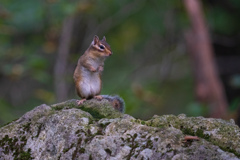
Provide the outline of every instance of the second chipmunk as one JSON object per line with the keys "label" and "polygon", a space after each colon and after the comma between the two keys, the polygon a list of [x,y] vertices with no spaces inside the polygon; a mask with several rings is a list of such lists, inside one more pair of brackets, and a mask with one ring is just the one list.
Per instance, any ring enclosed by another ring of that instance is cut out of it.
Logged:
{"label": "second chipmunk", "polygon": [[112,53],[110,46],[106,41],[106,39],[104,36],[102,40],[99,40],[99,37],[95,35],[92,42],[89,47],[81,57],[79,58],[77,66],[74,72],[74,76],[73,76],[77,93],[82,99],[78,101],[78,105],[82,104],[82,103],[88,99],[95,98],[102,100],[100,99],[104,98],[100,95],[102,85],[101,78],[101,74],[103,70],[104,66],[104,62],[107,57],[113,54]]}

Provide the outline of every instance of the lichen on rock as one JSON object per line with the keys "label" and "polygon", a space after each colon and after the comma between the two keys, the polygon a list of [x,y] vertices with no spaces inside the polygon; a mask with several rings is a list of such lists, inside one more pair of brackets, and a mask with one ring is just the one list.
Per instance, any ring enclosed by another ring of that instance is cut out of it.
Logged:
{"label": "lichen on rock", "polygon": [[[219,119],[215,119],[199,117],[187,117],[183,115],[176,116],[172,115],[156,116],[149,120],[145,121],[136,119],[129,115],[121,113],[112,108],[111,104],[106,100],[98,101],[93,99],[88,101],[81,106],[77,106],[76,100],[71,100],[50,106],[46,105],[41,105],[14,121],[0,128],[0,160],[5,159],[34,159],[38,160],[47,159],[58,159],[62,160],[69,159],[108,159],[112,160],[127,159],[186,159],[239,159],[240,151],[240,147],[239,139],[240,129],[234,123]],[[183,141],[186,135],[199,136],[200,141]]]}
{"label": "lichen on rock", "polygon": [[184,115],[175,116],[173,115],[167,115],[163,116],[156,116],[146,122],[148,125],[157,127],[168,126],[172,126],[175,128],[180,129],[183,133],[200,137],[208,141],[226,151],[231,152],[240,157],[240,140],[239,142],[240,135],[240,131],[239,127],[235,124],[233,120],[227,121],[220,119],[209,118],[197,117],[187,117]]}

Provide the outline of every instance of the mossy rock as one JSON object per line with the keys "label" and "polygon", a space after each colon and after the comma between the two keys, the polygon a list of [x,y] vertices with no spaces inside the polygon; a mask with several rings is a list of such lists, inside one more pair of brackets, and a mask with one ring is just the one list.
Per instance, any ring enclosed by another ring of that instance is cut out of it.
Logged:
{"label": "mossy rock", "polygon": [[[155,116],[151,119],[146,121],[134,118],[126,114],[123,114],[115,110],[108,101],[104,100],[100,101],[94,99],[85,102],[82,106],[78,106],[75,99],[49,106],[44,104],[35,108],[18,119],[0,128],[0,159],[58,159],[62,160],[69,159],[157,159],[219,159],[233,160],[240,158],[240,131],[239,127],[235,125],[233,121],[228,121],[217,119],[198,117],[187,117],[183,114],[178,116],[171,115]],[[198,136],[200,140],[185,140],[186,135]]]}

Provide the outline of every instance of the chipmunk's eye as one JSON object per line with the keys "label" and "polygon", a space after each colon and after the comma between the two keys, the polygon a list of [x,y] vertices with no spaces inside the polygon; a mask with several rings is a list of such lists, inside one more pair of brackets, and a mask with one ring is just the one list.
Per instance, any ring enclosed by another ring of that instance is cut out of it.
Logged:
{"label": "chipmunk's eye", "polygon": [[98,46],[101,48],[99,49],[104,49],[106,48],[102,45]]}

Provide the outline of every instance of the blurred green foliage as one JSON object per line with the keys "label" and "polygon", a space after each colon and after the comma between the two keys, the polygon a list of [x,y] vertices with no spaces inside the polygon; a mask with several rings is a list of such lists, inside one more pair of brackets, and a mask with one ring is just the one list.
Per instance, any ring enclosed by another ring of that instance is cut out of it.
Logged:
{"label": "blurred green foliage", "polygon": [[[155,114],[172,114],[187,113],[190,115],[205,115],[204,106],[199,105],[195,102],[193,90],[193,80],[190,63],[186,51],[184,43],[184,32],[188,27],[188,19],[181,1],[148,0],[137,0],[133,1],[125,0],[118,1],[104,0],[74,0],[70,1],[64,0],[38,0],[32,1],[20,0],[16,1],[2,0],[0,8],[0,117],[0,123],[2,124],[18,117],[27,111],[38,105],[45,103],[49,104],[56,103],[56,95],[54,92],[54,68],[58,51],[58,47],[63,21],[70,16],[75,16],[75,20],[80,23],[75,26],[74,33],[75,37],[71,43],[71,52],[67,61],[68,65],[66,80],[69,86],[68,95],[68,99],[77,98],[72,79],[72,75],[78,58],[87,48],[91,41],[84,42],[89,36],[96,34],[102,37],[104,34],[114,53],[106,62],[103,77],[103,87],[102,94],[119,94],[126,102],[126,113],[130,114],[138,118],[144,119],[149,118]],[[217,6],[210,6],[207,2],[204,7],[211,30],[223,34],[234,34],[238,29],[239,24],[234,16],[222,8]],[[231,3],[239,8],[239,0],[232,0]]]}

